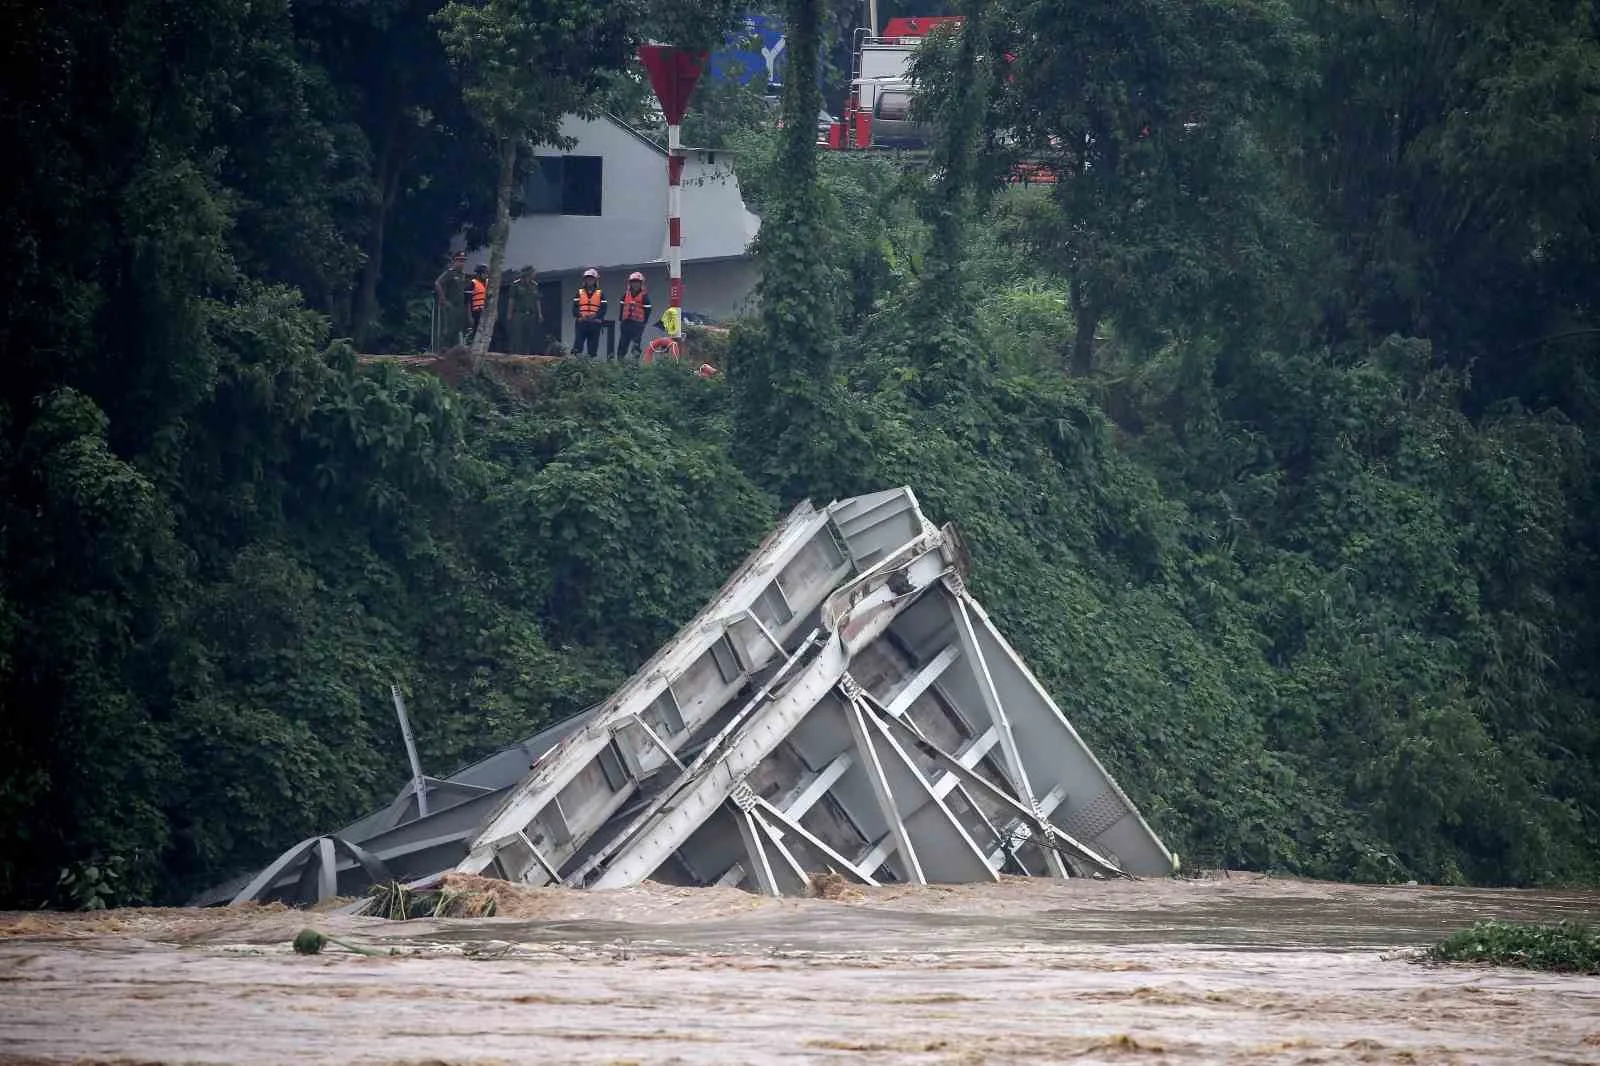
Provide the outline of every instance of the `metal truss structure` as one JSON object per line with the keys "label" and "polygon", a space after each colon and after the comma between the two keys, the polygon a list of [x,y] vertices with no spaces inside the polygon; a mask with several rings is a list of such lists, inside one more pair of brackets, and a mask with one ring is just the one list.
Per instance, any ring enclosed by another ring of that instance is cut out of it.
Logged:
{"label": "metal truss structure", "polygon": [[737,885],[770,895],[804,893],[815,875],[830,871],[863,884],[984,881],[1009,873],[1054,877],[1168,875],[1178,864],[965,588],[965,552],[955,527],[936,528],[925,519],[910,488],[839,500],[820,511],[803,503],[769,536],[697,616],[603,704],[443,780],[420,776],[388,807],[329,836],[303,841],[257,875],[207,892],[196,904],[271,898],[302,903],[357,893],[386,880],[423,881],[453,869],[533,885],[614,888],[651,880],[684,885]]}

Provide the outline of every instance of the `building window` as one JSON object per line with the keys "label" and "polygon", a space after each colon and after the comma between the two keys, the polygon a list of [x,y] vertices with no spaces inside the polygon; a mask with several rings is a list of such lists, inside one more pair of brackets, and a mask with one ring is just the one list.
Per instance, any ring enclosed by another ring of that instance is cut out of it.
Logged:
{"label": "building window", "polygon": [[597,156],[540,156],[528,177],[524,191],[524,212],[530,214],[553,214],[599,216],[602,212],[602,158]]}

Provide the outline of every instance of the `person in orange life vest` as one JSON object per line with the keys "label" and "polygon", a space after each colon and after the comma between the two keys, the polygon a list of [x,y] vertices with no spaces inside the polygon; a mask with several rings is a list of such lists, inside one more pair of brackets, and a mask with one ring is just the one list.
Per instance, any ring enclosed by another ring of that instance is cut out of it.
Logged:
{"label": "person in orange life vest", "polygon": [[600,336],[606,309],[606,303],[599,285],[599,272],[594,268],[587,268],[584,273],[582,284],[573,302],[573,315],[575,322],[575,330],[573,352],[586,351],[591,359],[600,360],[599,348]]}
{"label": "person in orange life vest", "polygon": [[487,299],[487,265],[479,263],[475,266],[473,276],[467,280],[464,290],[464,297],[470,321],[465,340],[466,344],[470,345],[476,336]]}
{"label": "person in orange life vest", "polygon": [[640,353],[645,325],[651,313],[652,305],[648,292],[644,285],[644,275],[636,270],[629,275],[627,289],[624,294],[619,316],[620,326],[620,343],[618,351],[619,361],[629,353],[630,346],[636,358]]}

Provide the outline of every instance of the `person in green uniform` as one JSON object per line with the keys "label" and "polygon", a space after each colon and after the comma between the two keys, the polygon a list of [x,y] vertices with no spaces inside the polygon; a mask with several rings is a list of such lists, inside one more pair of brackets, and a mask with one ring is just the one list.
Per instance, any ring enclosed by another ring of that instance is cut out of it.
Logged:
{"label": "person in green uniform", "polygon": [[515,272],[506,268],[502,273],[500,285],[499,310],[490,349],[503,354],[518,354],[516,319],[518,311],[515,290]]}
{"label": "person in green uniform", "polygon": [[541,316],[534,270],[530,265],[508,275],[506,283],[507,299],[506,307],[508,352],[515,354],[533,354],[533,349],[538,339],[538,326]]}
{"label": "person in green uniform", "polygon": [[467,315],[464,292],[467,279],[464,252],[456,252],[451,258],[445,270],[435,279],[436,315],[434,342],[438,351],[448,350],[461,344],[467,325]]}

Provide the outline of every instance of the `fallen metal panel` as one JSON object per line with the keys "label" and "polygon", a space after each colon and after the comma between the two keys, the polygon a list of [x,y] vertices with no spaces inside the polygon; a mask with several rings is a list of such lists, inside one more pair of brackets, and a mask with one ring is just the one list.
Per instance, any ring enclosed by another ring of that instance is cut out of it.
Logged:
{"label": "fallen metal panel", "polygon": [[1052,819],[1079,840],[1100,850],[1130,874],[1168,876],[1177,870],[1177,860],[1156,835],[1137,808],[1097,758],[975,600],[963,589],[956,592],[973,622],[979,644],[1004,703],[1012,713],[1019,750],[1046,793],[1058,785],[1065,788],[1067,797]]}
{"label": "fallen metal panel", "polygon": [[[363,846],[391,864],[392,875],[406,881],[451,868],[465,853],[465,842],[483,820],[486,811],[499,802],[504,790],[523,778],[538,760],[594,716],[599,707],[591,707],[459,770],[446,779],[425,778],[429,800],[428,818],[419,820],[413,787],[407,784],[389,805],[335,831],[331,836],[348,844]],[[296,893],[296,867],[291,862],[287,871],[244,899],[313,902]],[[210,906],[234,900],[255,875],[241,875],[206,890],[188,901],[190,906]],[[373,881],[353,873],[361,864],[349,858],[339,860],[340,885],[353,880],[352,892]],[[304,845],[304,841],[279,857],[278,861]]]}
{"label": "fallen metal panel", "polygon": [[[831,516],[803,504],[750,558],[710,603],[603,706],[593,722],[510,792],[495,815],[471,843],[459,870],[479,873],[492,863],[497,847],[520,832],[535,841],[558,868],[572,858],[621,804],[603,801],[585,806],[579,818],[567,818],[562,833],[546,833],[551,806],[560,806],[565,791],[617,741],[627,746],[623,756],[636,777],[673,769],[671,755],[710,721],[767,666],[783,656],[783,647],[852,566],[834,536]],[[908,493],[901,493],[898,508],[891,493],[878,506],[882,518],[868,526],[904,524],[906,514],[917,514]],[[666,726],[654,741],[630,742],[628,723],[653,718]]]}
{"label": "fallen metal panel", "polygon": [[702,821],[744,783],[744,779],[845,676],[852,646],[869,645],[893,620],[895,602],[903,602],[944,575],[948,569],[935,534],[924,534],[827,599],[822,616],[832,633],[793,680],[769,702],[757,708],[724,743],[708,748],[686,772],[681,787],[674,791],[649,822],[635,829],[630,840],[593,882],[594,887],[623,887],[644,879],[689,837]]}
{"label": "fallen metal panel", "polygon": [[910,489],[900,488],[792,511],[697,615],[603,704],[440,781],[420,775],[386,807],[332,836],[302,842],[252,879],[240,878],[203,899],[275,898],[301,902],[362,888],[383,874],[412,881],[453,869],[539,884],[621,888],[651,877],[680,883],[739,884],[764,893],[804,892],[812,875],[831,870],[862,882],[991,880],[1004,871],[1052,875],[1167,875],[1177,863],[965,588],[966,550],[954,527],[936,528],[923,516]]}

